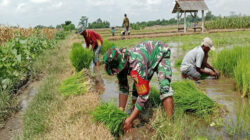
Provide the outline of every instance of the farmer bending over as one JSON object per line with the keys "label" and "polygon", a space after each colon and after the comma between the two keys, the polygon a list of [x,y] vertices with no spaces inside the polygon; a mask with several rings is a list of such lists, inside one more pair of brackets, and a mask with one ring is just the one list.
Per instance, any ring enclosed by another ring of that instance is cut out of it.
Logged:
{"label": "farmer bending over", "polygon": [[170,85],[172,73],[171,68],[170,56],[171,52],[167,45],[161,42],[157,41],[146,41],[139,44],[132,48],[127,49],[123,48],[120,49],[113,47],[107,51],[108,52],[104,55],[105,69],[108,75],[114,75],[116,74],[119,82],[119,91],[120,89],[119,98],[119,108],[124,111],[126,105],[129,92],[129,86],[127,76],[130,75],[134,82],[133,84],[132,97],[132,102],[134,106],[134,109],[131,115],[125,120],[124,125],[124,130],[127,131],[131,128],[133,122],[136,117],[142,110],[149,97],[149,90],[150,88],[149,83],[155,71],[158,75],[158,78],[160,86],[160,98],[163,103],[164,109],[168,118],[172,117],[174,105],[174,102],[172,97],[174,93]]}
{"label": "farmer bending over", "polygon": [[[180,68],[182,74],[182,78],[186,78],[188,77],[194,80],[200,80],[201,74],[201,73],[216,77],[214,78],[218,78],[219,76],[219,71],[218,71],[210,65],[207,62],[208,57],[208,53],[210,50],[210,48],[213,52],[215,49],[213,45],[212,41],[210,38],[206,37],[207,38],[204,38],[202,43],[201,46],[199,46],[191,50],[185,55]],[[205,70],[205,67],[210,69],[213,71],[209,71]]]}
{"label": "farmer bending over", "polygon": [[91,43],[91,50],[93,50],[94,54],[94,61],[93,59],[95,66],[99,66],[99,56],[103,43],[103,41],[100,35],[94,31],[90,30],[86,30],[85,26],[79,25],[77,31],[78,29],[78,33],[84,37],[86,44],[86,45],[88,49]]}

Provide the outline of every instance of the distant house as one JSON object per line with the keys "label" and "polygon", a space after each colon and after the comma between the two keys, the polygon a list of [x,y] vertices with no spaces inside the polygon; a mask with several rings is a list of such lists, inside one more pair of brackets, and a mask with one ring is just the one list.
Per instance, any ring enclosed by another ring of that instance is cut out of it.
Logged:
{"label": "distant house", "polygon": [[[181,29],[179,25],[181,16],[182,16],[182,13],[184,13],[184,32],[188,31],[187,30],[186,21],[186,13],[189,13],[195,18],[198,12],[198,11],[202,11],[202,26],[200,27],[202,30],[203,33],[204,31],[204,10],[208,10],[208,8],[204,0],[176,0],[175,6],[174,7],[172,13],[177,13],[177,18],[178,32]],[[194,27],[194,29],[198,28],[198,27]]]}

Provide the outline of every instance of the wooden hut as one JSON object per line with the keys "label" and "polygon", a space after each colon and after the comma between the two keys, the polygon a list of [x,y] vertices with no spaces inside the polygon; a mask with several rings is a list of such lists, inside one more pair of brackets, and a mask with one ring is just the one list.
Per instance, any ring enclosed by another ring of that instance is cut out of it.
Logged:
{"label": "wooden hut", "polygon": [[[208,8],[204,0],[176,0],[176,3],[172,12],[173,13],[177,13],[177,18],[178,32],[180,29],[184,29],[184,33],[185,32],[187,31],[186,18],[186,13],[190,13],[195,19],[198,12],[198,11],[202,11],[202,25],[201,27],[193,27],[195,31],[196,29],[197,28],[201,28],[203,33],[204,31],[204,20],[205,22],[204,15],[204,10],[208,10]],[[184,13],[184,27],[185,28],[180,28],[179,23],[180,25],[180,19],[183,13]]]}

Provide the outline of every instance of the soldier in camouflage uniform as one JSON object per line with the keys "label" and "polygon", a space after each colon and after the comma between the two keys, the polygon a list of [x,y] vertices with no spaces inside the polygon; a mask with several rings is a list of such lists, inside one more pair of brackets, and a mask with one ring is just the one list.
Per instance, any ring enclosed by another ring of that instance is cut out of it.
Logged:
{"label": "soldier in camouflage uniform", "polygon": [[167,45],[162,42],[156,41],[145,41],[130,49],[122,48],[120,49],[113,47],[107,51],[107,52],[104,56],[105,68],[106,72],[110,75],[116,74],[119,82],[119,87],[120,91],[119,96],[119,107],[124,111],[126,104],[129,92],[129,86],[128,82],[127,75],[130,75],[134,81],[133,85],[132,96],[132,101],[135,107],[131,115],[125,120],[124,125],[124,130],[127,131],[131,128],[133,121],[139,113],[143,108],[149,97],[149,83],[155,71],[158,75],[158,78],[160,86],[160,97],[163,103],[164,109],[168,118],[172,117],[174,105],[172,95],[173,97],[173,91],[170,86],[172,73],[171,68],[170,56],[171,52]]}

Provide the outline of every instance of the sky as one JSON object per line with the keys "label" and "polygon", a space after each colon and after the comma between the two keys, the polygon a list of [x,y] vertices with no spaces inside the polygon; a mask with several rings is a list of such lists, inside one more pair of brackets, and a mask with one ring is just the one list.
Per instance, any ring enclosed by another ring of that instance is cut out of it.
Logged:
{"label": "sky", "polygon": [[[89,22],[93,22],[98,18],[109,21],[112,26],[121,26],[124,17],[124,13],[127,13],[128,17],[132,23],[139,21],[146,21],[160,19],[169,19],[177,16],[171,13],[175,3],[175,0],[0,0],[0,24],[2,24],[10,26],[33,27],[37,25],[41,25],[50,26],[48,25],[56,26],[57,24],[61,24],[68,20],[72,21],[76,25],[77,25],[81,16],[86,16],[89,18]],[[210,11],[215,15],[229,16],[231,12],[235,12],[237,14],[241,13],[243,15],[250,15],[250,0],[205,0]]]}

